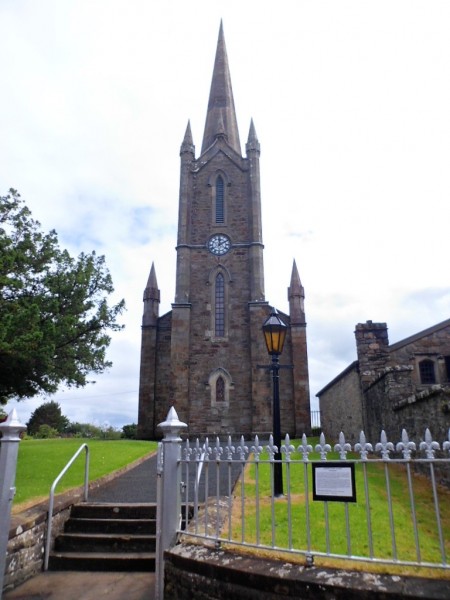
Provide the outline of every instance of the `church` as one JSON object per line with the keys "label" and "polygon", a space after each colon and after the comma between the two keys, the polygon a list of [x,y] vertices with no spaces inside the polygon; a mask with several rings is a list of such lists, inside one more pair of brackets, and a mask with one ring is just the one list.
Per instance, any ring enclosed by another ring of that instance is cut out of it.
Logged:
{"label": "church", "polygon": [[[272,307],[265,298],[260,178],[260,146],[252,120],[243,157],[241,147],[222,23],[219,32],[201,151],[197,159],[189,121],[180,150],[180,175],[175,298],[170,312],[159,316],[160,293],[155,262],[152,266],[144,292],[139,397],[138,437],[149,440],[162,437],[157,425],[165,420],[168,410],[174,406],[181,421],[188,424],[188,435],[263,435],[272,432],[273,410],[272,374],[269,369],[270,361],[261,327],[272,312]],[[294,259],[290,281],[286,283],[290,314],[278,313],[288,329],[280,361],[279,389],[281,433],[297,437],[310,432],[310,408],[304,291]]]}

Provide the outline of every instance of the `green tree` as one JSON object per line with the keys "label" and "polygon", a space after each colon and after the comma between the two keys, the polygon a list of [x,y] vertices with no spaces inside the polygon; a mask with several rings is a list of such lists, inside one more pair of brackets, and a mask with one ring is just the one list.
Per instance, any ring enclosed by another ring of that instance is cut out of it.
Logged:
{"label": "green tree", "polygon": [[31,415],[27,425],[28,435],[35,435],[39,433],[41,427],[45,425],[52,429],[56,430],[56,432],[60,434],[64,432],[70,424],[68,418],[63,415],[59,403],[53,401],[49,401],[39,406]]}
{"label": "green tree", "polygon": [[136,439],[137,437],[137,424],[133,423],[134,424],[128,424],[123,426],[122,429],[122,438],[131,439]]}
{"label": "green tree", "polygon": [[59,436],[59,432],[54,428],[46,424],[42,424],[44,425],[40,425],[34,437],[38,439],[46,439],[55,438]]}
{"label": "green tree", "polygon": [[107,296],[114,291],[112,281],[103,256],[82,253],[75,259],[65,250],[60,249],[56,232],[42,233],[40,226],[15,190],[10,190],[8,195],[0,198],[0,404],[5,404],[10,398],[20,399],[33,396],[41,392],[55,392],[61,383],[77,387],[86,385],[88,373],[101,373],[112,364],[106,360],[106,349],[111,341],[108,332],[122,329],[116,319],[124,310],[124,300],[112,306],[108,305]]}
{"label": "green tree", "polygon": [[88,423],[70,422],[65,432],[70,435],[75,437],[86,438],[101,438],[102,432],[100,428],[94,425]]}

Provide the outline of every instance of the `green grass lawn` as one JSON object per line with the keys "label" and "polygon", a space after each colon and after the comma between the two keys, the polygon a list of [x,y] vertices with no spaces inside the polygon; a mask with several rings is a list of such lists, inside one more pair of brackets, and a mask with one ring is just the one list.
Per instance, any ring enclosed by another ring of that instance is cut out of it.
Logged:
{"label": "green grass lawn", "polygon": [[[50,488],[53,482],[70,459],[84,442],[88,444],[90,455],[89,480],[92,481],[121,468],[143,456],[156,450],[157,442],[134,440],[85,440],[77,438],[57,439],[26,439],[20,442],[15,486],[16,490],[13,507],[13,511],[17,512],[29,505],[49,497]],[[85,451],[83,451],[57,485],[56,494],[84,484]]]}
{"label": "green grass lawn", "polygon": [[[404,561],[417,561],[417,556],[413,529],[405,465],[390,465],[389,474],[393,511],[394,535],[391,531],[386,489],[385,466],[380,463],[368,463],[370,513],[370,522],[368,523],[363,472],[363,465],[356,464],[356,484],[357,502],[347,504],[339,502],[312,502],[311,464],[307,468],[310,527],[310,551],[369,557],[368,525],[372,525],[373,557],[390,560],[394,558]],[[257,466],[249,463],[246,468],[244,490],[239,482],[235,490],[237,497],[234,504],[232,539],[242,540],[242,492],[245,497],[244,508],[245,522],[244,539],[249,544],[259,543],[265,546],[306,550],[308,546],[306,522],[305,481],[305,464],[294,463],[290,464],[291,502],[285,497],[272,502],[270,464],[262,463]],[[434,502],[429,479],[422,475],[412,475],[421,561],[441,563],[440,543],[434,510]],[[445,549],[448,558],[450,554],[450,491],[439,487],[439,501]],[[287,492],[287,473],[284,467],[284,494]],[[348,513],[350,536],[347,538],[346,509]],[[333,460],[337,458],[331,452],[328,459]],[[326,519],[328,519],[328,540],[326,534]],[[317,460],[318,455],[310,455],[311,460]]]}

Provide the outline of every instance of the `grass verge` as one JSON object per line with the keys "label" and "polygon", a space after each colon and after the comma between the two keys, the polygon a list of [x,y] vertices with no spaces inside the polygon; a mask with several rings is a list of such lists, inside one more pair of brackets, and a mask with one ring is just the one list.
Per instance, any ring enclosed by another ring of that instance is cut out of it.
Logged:
{"label": "grass verge", "polygon": [[[155,451],[157,447],[157,442],[134,440],[85,440],[77,438],[58,439],[27,440],[20,442],[15,486],[16,490],[13,506],[13,513],[17,513],[31,505],[48,498],[51,486],[53,482],[78,449],[85,441],[88,445],[90,456],[89,481],[93,481],[105,475],[118,470],[140,458]],[[84,481],[85,451],[83,451],[59,483],[56,489],[57,494],[74,488],[83,485]]]}
{"label": "grass verge", "polygon": [[[309,539],[311,554],[317,552],[364,557],[370,557],[369,527],[371,528],[373,557],[380,560],[416,561],[420,551],[420,561],[436,564],[441,563],[441,550],[430,480],[423,475],[412,474],[414,505],[417,524],[419,551],[416,547],[405,465],[390,464],[388,476],[392,503],[392,512],[390,516],[386,488],[385,464],[380,463],[356,464],[356,486],[357,502],[344,504],[340,502],[312,502],[311,465],[291,462],[289,479],[284,465],[284,493],[290,480],[290,496],[273,500],[271,494],[271,466],[263,461],[269,457],[262,455],[260,464],[247,464],[243,483],[238,483],[235,490],[231,539],[251,544],[259,544],[281,554],[283,548],[290,548],[293,552],[288,555],[294,558],[296,549],[304,551],[308,548],[307,518],[310,520]],[[438,492],[440,514],[446,555],[450,554],[450,491],[440,486]],[[388,564],[364,562],[363,570],[371,563],[371,570],[379,572],[405,572],[418,574],[419,567],[407,567],[398,569]],[[317,557],[317,564],[341,565],[345,568],[357,568],[358,561]],[[449,578],[450,574],[446,569],[420,568],[421,575],[430,577]],[[367,467],[368,497],[365,489],[363,471]],[[306,480],[308,492],[308,513],[305,492]],[[366,504],[370,505],[370,518],[366,510]],[[318,460],[317,455],[311,455],[310,460]],[[330,453],[329,460],[338,458]]]}

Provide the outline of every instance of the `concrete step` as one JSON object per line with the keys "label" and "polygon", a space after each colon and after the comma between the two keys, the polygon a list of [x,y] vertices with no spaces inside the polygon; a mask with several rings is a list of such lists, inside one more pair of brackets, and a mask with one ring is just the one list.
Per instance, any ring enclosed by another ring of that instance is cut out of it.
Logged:
{"label": "concrete step", "polygon": [[73,552],[54,552],[50,554],[49,565],[50,570],[59,571],[106,571],[153,572],[155,569],[155,554],[151,552],[124,553],[116,552],[91,552],[87,553]]}
{"label": "concrete step", "polygon": [[127,519],[89,518],[76,518],[72,517],[65,523],[65,532],[70,533],[78,533],[82,532],[89,533],[97,533],[148,534],[155,534],[156,530],[156,519],[137,519],[131,518]]}
{"label": "concrete step", "polygon": [[131,553],[140,552],[154,552],[156,545],[156,539],[155,535],[107,533],[64,533],[57,536],[55,543],[55,552],[118,552],[122,553],[127,552]]}
{"label": "concrete step", "polygon": [[152,503],[127,504],[107,503],[81,503],[72,507],[71,517],[78,518],[105,519],[156,519],[156,504]]}
{"label": "concrete step", "polygon": [[124,571],[154,571],[155,567],[156,527],[156,504],[81,503],[72,507],[71,516],[65,524],[64,532],[56,537],[53,552],[49,553],[49,570]]}

